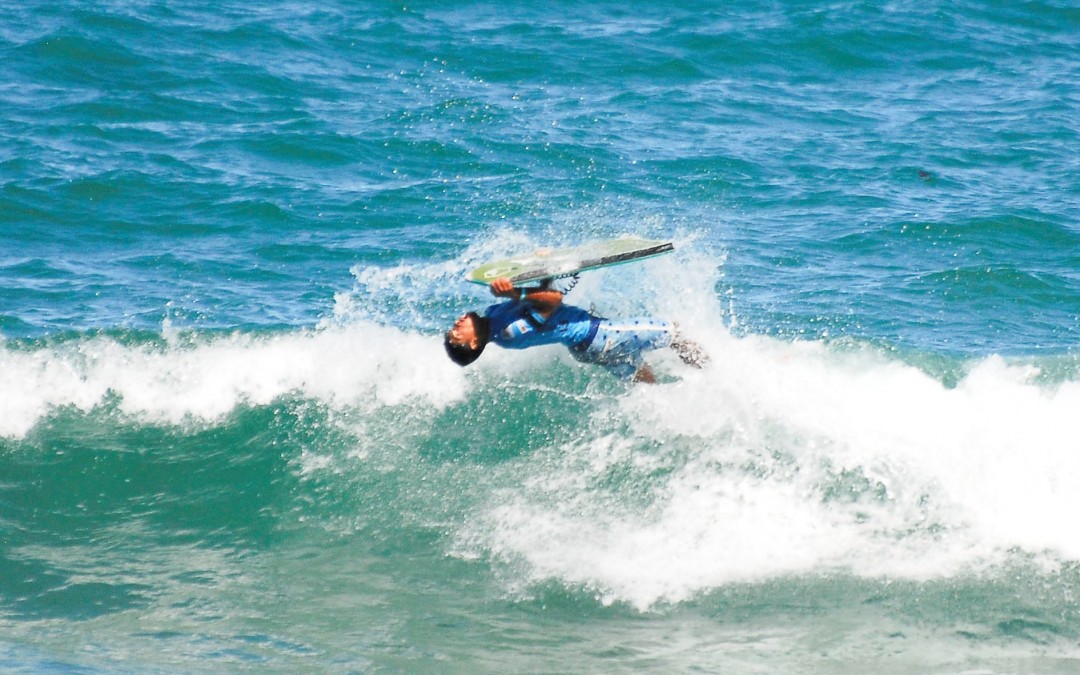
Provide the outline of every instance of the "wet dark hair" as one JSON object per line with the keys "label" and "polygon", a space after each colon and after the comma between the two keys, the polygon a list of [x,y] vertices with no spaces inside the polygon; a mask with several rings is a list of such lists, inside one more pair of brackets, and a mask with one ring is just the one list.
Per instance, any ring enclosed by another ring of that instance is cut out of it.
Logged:
{"label": "wet dark hair", "polygon": [[489,340],[489,321],[474,312],[469,312],[466,316],[472,319],[475,333],[479,345],[474,349],[464,345],[451,345],[449,330],[444,337],[444,347],[450,359],[457,364],[463,367],[472,363],[480,356]]}

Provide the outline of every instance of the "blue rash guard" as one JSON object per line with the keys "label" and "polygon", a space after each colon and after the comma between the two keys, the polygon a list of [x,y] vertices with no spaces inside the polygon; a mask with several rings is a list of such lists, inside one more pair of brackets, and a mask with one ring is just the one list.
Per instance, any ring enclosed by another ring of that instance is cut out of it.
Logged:
{"label": "blue rash guard", "polygon": [[561,303],[549,317],[543,318],[534,305],[526,300],[511,300],[490,306],[484,311],[484,315],[489,321],[490,340],[503,348],[522,349],[536,346],[560,343],[574,349],[586,348],[596,332],[596,328],[600,320],[582,309]]}
{"label": "blue rash guard", "polygon": [[483,313],[489,321],[489,340],[504,348],[521,349],[542,345],[565,344],[576,360],[600,365],[620,379],[630,379],[643,364],[643,352],[671,345],[674,330],[671,323],[649,319],[634,319],[623,321],[612,321],[594,316],[581,308],[562,304],[545,320],[533,304],[525,300],[510,300],[490,306]]}

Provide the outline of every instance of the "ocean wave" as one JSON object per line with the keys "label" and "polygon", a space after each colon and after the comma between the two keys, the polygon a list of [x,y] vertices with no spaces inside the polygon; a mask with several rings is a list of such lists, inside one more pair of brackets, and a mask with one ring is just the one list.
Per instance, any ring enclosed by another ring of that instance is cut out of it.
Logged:
{"label": "ocean wave", "polygon": [[390,406],[416,397],[438,406],[461,396],[463,384],[460,373],[447,362],[438,341],[418,334],[371,325],[350,326],[268,335],[237,333],[217,336],[187,337],[169,333],[161,340],[125,344],[110,336],[78,337],[40,348],[26,343],[6,344],[0,352],[0,369],[6,389],[0,409],[0,436],[21,438],[54,410],[68,408],[89,412],[113,400],[118,411],[146,423],[177,425],[220,421],[241,405],[265,405],[289,393],[341,406],[370,397]]}
{"label": "ocean wave", "polygon": [[[354,483],[367,483],[372,460],[406,484],[423,484],[431,501],[406,499],[419,523],[442,520],[454,509],[450,552],[468,559],[486,559],[502,571],[509,590],[521,595],[552,581],[643,609],[689,600],[734,583],[832,571],[869,578],[942,579],[1007,562],[1018,550],[1053,564],[1080,559],[1080,541],[1062,519],[1080,507],[1075,477],[1080,470],[1070,443],[1080,430],[1073,412],[1080,401],[1080,380],[1041,381],[1038,363],[1011,363],[997,357],[972,362],[953,386],[875,349],[838,350],[822,343],[733,336],[722,328],[691,324],[714,361],[703,371],[689,370],[665,353],[652,358],[664,382],[653,387],[623,385],[552,349],[519,354],[495,351],[467,372],[446,362],[438,337],[358,322],[314,330],[265,335],[72,336],[52,343],[7,343],[0,352],[0,369],[8,386],[0,416],[6,445],[18,444],[45,420],[82,419],[103,439],[116,423],[175,428],[183,435],[234,423],[240,410],[311,400],[333,413],[316,424],[341,425],[349,442],[314,427],[297,466],[310,481],[336,474],[327,502],[349,504]],[[350,527],[347,507],[307,512],[330,528]],[[364,504],[392,522],[401,504]]]}
{"label": "ocean wave", "polygon": [[706,343],[715,358],[712,367],[661,387],[636,389],[590,410],[581,434],[529,459],[545,470],[528,471],[520,487],[504,487],[458,535],[459,554],[489,556],[521,594],[552,580],[596,594],[604,602],[624,602],[642,609],[690,600],[714,589],[784,577],[835,572],[869,578],[924,580],[965,575],[1008,563],[1018,551],[1055,565],[1080,559],[1080,542],[1066,520],[1080,505],[1075,477],[1080,465],[1071,447],[1080,427],[1071,411],[1080,401],[1080,381],[1071,380],[1048,386],[1037,383],[1038,369],[993,358],[971,363],[968,373],[952,388],[915,367],[869,353],[839,355],[817,343],[785,343],[765,338],[736,339],[714,335]]}

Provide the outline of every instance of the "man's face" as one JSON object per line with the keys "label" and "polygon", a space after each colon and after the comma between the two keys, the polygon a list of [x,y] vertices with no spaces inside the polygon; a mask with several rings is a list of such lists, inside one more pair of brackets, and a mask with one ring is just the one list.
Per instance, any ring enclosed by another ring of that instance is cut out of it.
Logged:
{"label": "man's face", "polygon": [[466,314],[458,318],[449,332],[449,343],[455,346],[463,346],[472,349],[476,349],[479,343],[477,337],[475,323],[472,316]]}

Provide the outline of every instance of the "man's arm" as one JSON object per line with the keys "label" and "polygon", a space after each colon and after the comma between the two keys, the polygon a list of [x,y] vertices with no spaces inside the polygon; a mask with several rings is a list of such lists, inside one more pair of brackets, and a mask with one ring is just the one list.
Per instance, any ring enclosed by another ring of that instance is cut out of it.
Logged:
{"label": "man's arm", "polygon": [[496,297],[511,298],[517,300],[524,299],[526,293],[529,302],[534,305],[540,314],[545,317],[549,316],[562,304],[563,293],[557,290],[549,288],[527,290],[514,288],[508,278],[501,277],[492,281],[490,287],[492,292]]}

